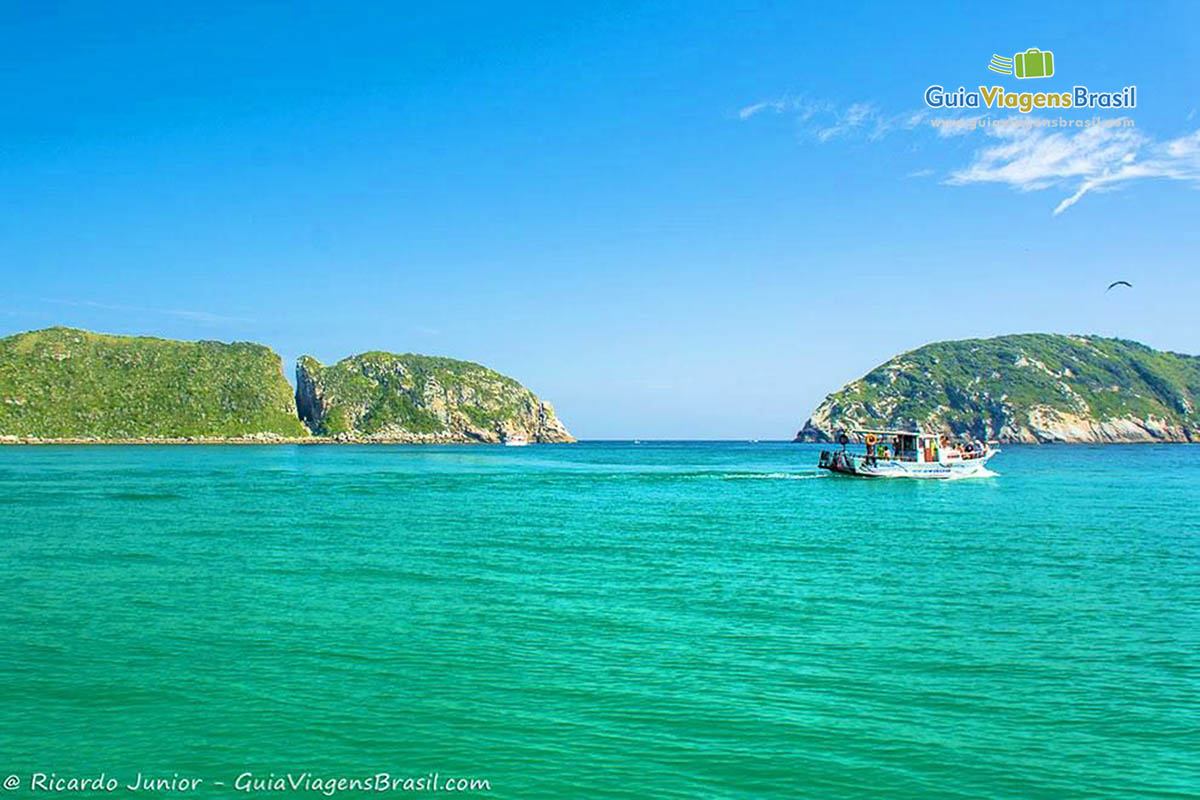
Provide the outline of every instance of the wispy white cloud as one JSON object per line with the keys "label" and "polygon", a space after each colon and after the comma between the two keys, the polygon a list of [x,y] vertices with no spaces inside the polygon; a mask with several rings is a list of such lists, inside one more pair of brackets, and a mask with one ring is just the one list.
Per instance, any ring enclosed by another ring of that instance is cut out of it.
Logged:
{"label": "wispy white cloud", "polygon": [[1110,190],[1134,180],[1163,179],[1200,183],[1200,131],[1164,142],[1157,141],[1131,127],[1109,127],[1101,125],[1068,132],[1058,129],[1031,127],[994,127],[987,130],[988,136],[1001,142],[977,150],[967,166],[953,172],[946,182],[952,186],[980,183],[1002,183],[1024,192],[1056,188],[1073,190],[1071,194],[1060,201],[1053,211],[1056,216],[1074,205],[1089,192]]}
{"label": "wispy white cloud", "polygon": [[738,118],[744,121],[761,113],[780,114],[791,112],[795,112],[802,118],[806,118],[816,114],[821,110],[823,103],[811,101],[799,96],[786,95],[775,99],[759,101],[746,106],[737,111]]}
{"label": "wispy white cloud", "polygon": [[872,141],[880,139],[894,131],[911,130],[926,120],[928,114],[924,109],[892,114],[883,113],[874,103],[863,101],[843,106],[824,100],[816,100],[799,96],[786,96],[754,103],[737,110],[737,117],[744,121],[761,114],[793,114],[804,135],[822,143],[837,139],[857,137]]}
{"label": "wispy white cloud", "polygon": [[867,125],[878,116],[876,110],[870,103],[854,103],[837,115],[834,123],[818,130],[815,137],[822,142],[860,132]]}
{"label": "wispy white cloud", "polygon": [[801,123],[820,118],[825,118],[837,112],[836,106],[828,101],[809,98],[798,95],[785,95],[780,97],[756,102],[741,108],[736,112],[736,116],[743,121],[759,115],[789,115]]}
{"label": "wispy white cloud", "polygon": [[[890,114],[872,102],[861,101],[845,104],[789,96],[747,105],[736,115],[744,121],[763,113],[794,114],[803,138],[823,145],[838,140],[878,141],[893,134],[930,135],[939,140],[960,139],[953,153],[970,146],[969,134],[986,137],[983,144],[971,151],[966,165],[952,170],[943,183],[954,186],[988,183],[1004,184],[1023,192],[1057,189],[1069,193],[1053,208],[1053,215],[1061,214],[1090,192],[1108,191],[1135,180],[1159,179],[1200,183],[1200,131],[1161,142],[1129,125],[1097,125],[1075,128],[1050,128],[1031,125],[1032,118],[985,120],[983,115],[940,115],[935,119],[926,108]],[[935,174],[928,168],[907,173],[908,178],[925,177]],[[1186,116],[1190,121],[1198,114],[1194,109]]]}
{"label": "wispy white cloud", "polygon": [[1134,129],[1116,128],[1110,133],[1100,127],[1082,129],[1073,134],[1051,129],[1014,127],[990,127],[986,133],[990,139],[999,139],[1001,143],[981,148],[975,152],[970,164],[953,172],[947,182],[953,185],[987,182],[1004,183],[1024,191],[1043,190],[1061,182],[1086,178],[1113,170],[1136,153],[1145,144],[1145,137]]}
{"label": "wispy white cloud", "polygon": [[171,316],[196,322],[213,325],[233,323],[243,323],[251,321],[244,318],[234,317],[201,310],[158,308],[153,308],[130,305],[113,304],[90,301],[84,301],[57,299],[45,299],[44,302],[80,308],[91,308],[100,310],[115,311],[131,313],[144,313]]}
{"label": "wispy white cloud", "polygon": [[7,317],[38,318],[45,319],[51,316],[45,312],[22,309],[1,309],[0,314]]}
{"label": "wispy white cloud", "polygon": [[766,110],[771,110],[780,113],[783,109],[778,102],[774,103],[770,103],[765,101],[760,101],[742,108],[737,112],[737,116],[744,121]]}
{"label": "wispy white cloud", "polygon": [[736,115],[743,120],[748,119],[762,111],[768,107],[768,103],[762,101],[740,108]]}

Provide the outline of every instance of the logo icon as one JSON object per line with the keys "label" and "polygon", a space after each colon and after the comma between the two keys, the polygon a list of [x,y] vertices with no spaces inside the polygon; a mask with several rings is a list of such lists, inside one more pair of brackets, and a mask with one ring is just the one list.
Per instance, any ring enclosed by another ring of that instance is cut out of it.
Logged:
{"label": "logo icon", "polygon": [[1017,53],[1011,58],[994,54],[988,66],[989,70],[1002,74],[1014,75],[1017,79],[1040,78],[1050,77],[1054,75],[1054,60],[1052,51],[1042,51],[1037,48],[1030,48],[1023,53]]}
{"label": "logo icon", "polygon": [[1013,70],[1013,59],[993,54],[991,61],[988,67],[990,70],[998,73],[1011,75]]}

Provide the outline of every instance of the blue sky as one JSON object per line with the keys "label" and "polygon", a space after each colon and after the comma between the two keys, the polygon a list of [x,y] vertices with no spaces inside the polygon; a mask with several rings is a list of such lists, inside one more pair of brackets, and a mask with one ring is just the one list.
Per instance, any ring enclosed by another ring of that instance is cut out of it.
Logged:
{"label": "blue sky", "polygon": [[[588,438],[785,438],[827,393],[899,351],[934,340],[1030,331],[1100,333],[1198,354],[1200,131],[1200,5],[1002,4],[985,13],[925,2],[901,7],[713,3],[499,4],[447,7],[343,4],[6,4],[0,57],[0,279],[0,334],[60,324],[112,332],[264,342],[291,363],[303,352],[330,361],[368,349],[433,353],[479,361],[518,378],[553,402],[574,432]],[[1138,107],[1127,112],[1066,112],[1072,118],[1128,116],[1135,128],[937,134],[922,95],[929,84],[1037,91],[1138,87]],[[1033,46],[1055,52],[1056,77],[1022,81],[987,71],[991,54],[1011,55]],[[1134,283],[1132,291],[1103,293],[1119,277]]]}

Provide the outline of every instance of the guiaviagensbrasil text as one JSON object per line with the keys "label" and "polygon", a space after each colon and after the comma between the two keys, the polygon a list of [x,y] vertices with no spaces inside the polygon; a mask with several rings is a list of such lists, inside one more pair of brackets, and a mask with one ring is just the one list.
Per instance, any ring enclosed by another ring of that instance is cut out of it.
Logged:
{"label": "guiaviagensbrasil text", "polygon": [[999,86],[979,86],[977,91],[967,91],[962,85],[955,91],[946,92],[943,86],[934,84],[928,87],[924,93],[925,104],[931,108],[968,108],[1009,109],[1025,113],[1038,109],[1123,109],[1136,107],[1137,86],[1131,85],[1115,92],[1094,92],[1085,86],[1074,86],[1071,91],[1055,92],[1010,92]]}

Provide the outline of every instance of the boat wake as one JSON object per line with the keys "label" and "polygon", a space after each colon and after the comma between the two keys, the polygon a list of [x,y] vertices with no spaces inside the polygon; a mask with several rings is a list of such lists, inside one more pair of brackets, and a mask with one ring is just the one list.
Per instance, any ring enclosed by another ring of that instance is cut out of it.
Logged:
{"label": "boat wake", "polygon": [[721,477],[726,480],[796,480],[823,479],[831,476],[823,473],[777,473],[733,473],[723,474]]}
{"label": "boat wake", "polygon": [[998,477],[998,473],[984,467],[970,473],[962,474],[953,474],[945,480],[964,480],[984,478],[994,477]]}

